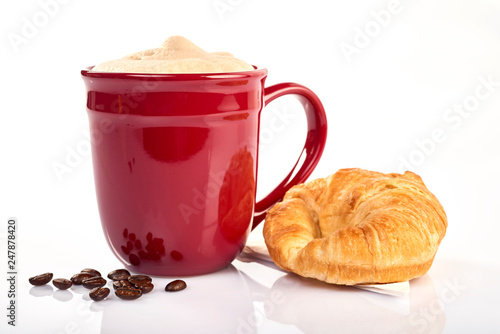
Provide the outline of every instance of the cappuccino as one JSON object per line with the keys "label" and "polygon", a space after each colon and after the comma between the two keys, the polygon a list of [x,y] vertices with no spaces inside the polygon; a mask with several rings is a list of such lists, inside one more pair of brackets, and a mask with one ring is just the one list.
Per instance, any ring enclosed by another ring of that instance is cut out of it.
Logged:
{"label": "cappuccino", "polygon": [[202,49],[184,37],[178,36],[172,36],[165,41],[159,48],[142,51],[132,54],[120,59],[108,61],[98,65],[91,70],[94,72],[111,72],[134,73],[220,73],[245,71],[254,70],[253,66],[239,59],[235,58],[232,54],[225,52],[207,52]]}

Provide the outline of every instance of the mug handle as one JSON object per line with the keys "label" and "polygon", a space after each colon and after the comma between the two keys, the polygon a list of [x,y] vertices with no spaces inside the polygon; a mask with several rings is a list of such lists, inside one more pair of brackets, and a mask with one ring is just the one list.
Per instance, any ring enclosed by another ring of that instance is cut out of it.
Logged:
{"label": "mug handle", "polygon": [[282,96],[291,94],[296,96],[301,103],[306,114],[308,127],[306,141],[297,161],[292,169],[280,184],[266,196],[255,204],[255,210],[252,228],[253,229],[264,219],[267,212],[272,206],[283,198],[286,192],[293,186],[303,182],[309,177],[319,161],[325,147],[327,134],[327,121],[325,112],[322,104],[316,94],[306,87],[295,83],[281,83],[265,88],[264,93],[264,106],[277,98]]}

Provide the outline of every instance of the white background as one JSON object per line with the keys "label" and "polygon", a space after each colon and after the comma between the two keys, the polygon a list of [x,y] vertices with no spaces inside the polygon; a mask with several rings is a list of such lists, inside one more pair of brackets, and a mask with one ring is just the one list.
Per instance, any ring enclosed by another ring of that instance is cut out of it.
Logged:
{"label": "white background", "polygon": [[[80,74],[81,68],[141,50],[156,47],[169,35],[183,35],[208,51],[228,51],[240,58],[269,70],[267,84],[290,81],[308,86],[320,97],[327,113],[329,125],[327,145],[320,163],[311,178],[324,177],[343,167],[358,167],[385,172],[399,172],[406,168],[418,173],[445,207],[449,221],[449,228],[439,250],[433,270],[443,273],[458,267],[469,273],[469,295],[475,295],[473,285],[483,286],[499,270],[500,196],[500,2],[489,0],[310,1],[226,0],[167,1],[26,0],[2,2],[0,9],[1,34],[0,191],[1,246],[0,267],[6,271],[6,223],[9,216],[18,218],[19,326],[16,330],[6,326],[6,318],[0,313],[2,331],[25,332],[45,317],[34,315],[37,308],[63,308],[57,300],[47,304],[28,294],[27,277],[46,271],[58,271],[58,276],[69,276],[84,267],[100,265],[107,270],[119,265],[106,246],[99,223],[87,137],[88,120],[85,110],[85,90]],[[270,105],[262,125],[267,132],[260,159],[258,192],[260,196],[273,187],[287,173],[300,150],[304,120],[293,100]],[[449,307],[448,325],[437,330],[451,332],[475,317]],[[55,173],[54,164],[67,164],[68,154],[75,150],[79,156],[63,175]],[[43,333],[70,332],[62,321],[43,326]],[[257,333],[280,329],[274,321],[267,319],[253,328]],[[482,319],[483,332],[500,332],[493,316]],[[284,130],[271,129],[269,119],[285,115]],[[274,276],[253,267],[247,270],[261,274],[261,281],[272,283]],[[92,330],[75,321],[89,332],[99,332],[99,324],[104,322],[98,311]],[[498,307],[497,301],[480,299],[482,310]],[[0,308],[4,309],[7,287],[2,277]],[[61,317],[71,319],[74,310],[69,306]],[[495,297],[499,294],[498,284],[487,287]],[[306,328],[290,326],[286,331],[309,332]],[[472,301],[462,300],[463,304],[474,305]]]}

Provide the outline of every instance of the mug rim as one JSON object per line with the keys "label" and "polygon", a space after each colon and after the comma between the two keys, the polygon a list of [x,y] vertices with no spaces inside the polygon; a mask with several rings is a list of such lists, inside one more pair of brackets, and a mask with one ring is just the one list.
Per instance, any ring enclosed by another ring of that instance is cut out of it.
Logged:
{"label": "mug rim", "polygon": [[139,79],[170,80],[195,80],[226,79],[247,79],[255,77],[267,76],[267,69],[252,65],[255,70],[231,72],[197,73],[142,73],[120,72],[93,72],[92,69],[94,66],[87,67],[81,70],[81,75],[85,77],[96,78],[121,79]]}

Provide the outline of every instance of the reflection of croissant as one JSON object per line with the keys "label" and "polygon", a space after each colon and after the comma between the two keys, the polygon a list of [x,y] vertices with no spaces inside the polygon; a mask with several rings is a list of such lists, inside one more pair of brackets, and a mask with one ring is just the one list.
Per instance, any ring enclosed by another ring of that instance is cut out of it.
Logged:
{"label": "reflection of croissant", "polygon": [[252,218],[255,195],[255,187],[254,160],[252,155],[246,147],[240,150],[232,157],[228,168],[225,173],[219,196],[219,209],[218,214],[220,227],[223,234],[229,241],[241,241],[250,227]]}
{"label": "reflection of croissant", "polygon": [[[436,307],[437,312],[432,312],[432,318],[425,318],[432,305],[441,305],[432,278],[428,275],[410,283],[411,287],[408,299],[399,299],[397,303],[391,298],[380,298],[380,295],[356,289],[336,286],[327,286],[321,282],[292,275],[284,275],[275,281],[270,290],[263,294],[264,308],[266,315],[270,320],[298,328],[301,333],[313,334],[334,333],[395,333],[414,333],[441,334],[446,326],[446,312]],[[279,300],[274,296],[287,296]],[[328,332],[327,328],[336,328]],[[275,301],[274,305],[269,303]]]}
{"label": "reflection of croissant", "polygon": [[348,285],[368,283],[386,283],[404,281],[423,275],[429,270],[440,243],[446,232],[447,222],[444,210],[434,195],[427,189],[419,176],[411,172],[403,174],[385,174],[358,169],[344,169],[326,178],[316,180],[294,187],[288,191],[283,200],[272,208],[267,214],[264,229],[264,237],[271,257],[278,266],[306,277],[311,277],[331,283]]}

